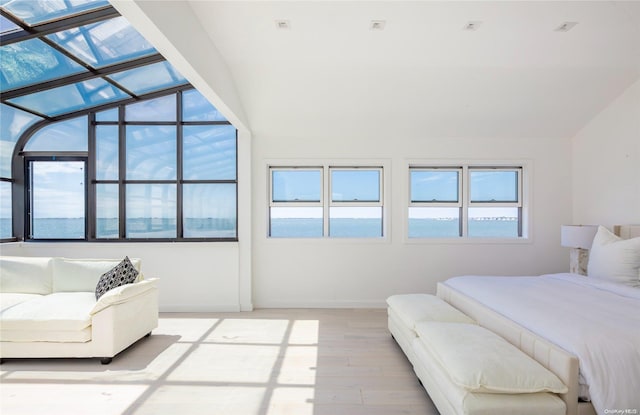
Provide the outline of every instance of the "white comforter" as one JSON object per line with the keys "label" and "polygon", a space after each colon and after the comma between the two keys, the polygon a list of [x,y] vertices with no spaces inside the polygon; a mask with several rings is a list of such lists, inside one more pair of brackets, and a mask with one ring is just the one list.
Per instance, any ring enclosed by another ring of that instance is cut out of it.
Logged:
{"label": "white comforter", "polygon": [[444,283],[474,299],[579,357],[580,373],[588,385],[592,402],[598,414],[629,413],[640,413],[640,289],[607,282],[574,274],[551,274],[538,277],[488,277],[468,276],[451,278]]}

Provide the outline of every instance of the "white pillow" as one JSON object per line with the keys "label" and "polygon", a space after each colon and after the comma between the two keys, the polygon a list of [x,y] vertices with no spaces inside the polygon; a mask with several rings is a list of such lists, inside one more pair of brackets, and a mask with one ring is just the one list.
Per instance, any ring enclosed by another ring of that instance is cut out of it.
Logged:
{"label": "white pillow", "polygon": [[635,287],[640,287],[640,237],[625,240],[617,236],[604,227],[599,226],[590,251],[587,273],[589,277],[598,278]]}
{"label": "white pillow", "polygon": [[449,375],[453,383],[471,392],[512,394],[546,392],[559,393],[567,393],[567,388],[558,377],[520,350],[496,334],[478,325],[431,322],[417,323],[416,330],[425,347],[441,365]]}

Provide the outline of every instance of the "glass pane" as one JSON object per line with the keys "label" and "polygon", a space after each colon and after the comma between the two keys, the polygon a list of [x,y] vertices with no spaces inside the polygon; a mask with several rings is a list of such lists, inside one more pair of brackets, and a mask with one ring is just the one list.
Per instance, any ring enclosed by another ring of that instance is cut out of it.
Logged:
{"label": "glass pane", "polygon": [[108,0],[43,0],[39,1],[29,0],[12,0],[11,2],[3,1],[3,7],[22,20],[32,25],[72,15],[87,10],[95,9],[109,5]]}
{"label": "glass pane", "polygon": [[331,170],[331,181],[332,201],[341,201],[350,202],[354,201],[367,202],[380,202],[380,170],[365,170],[359,169],[357,170]]}
{"label": "glass pane", "polygon": [[29,140],[25,146],[25,151],[88,151],[88,120],[86,116],[81,117],[55,123],[47,125],[35,133]]}
{"label": "glass pane", "polygon": [[408,234],[409,238],[435,238],[460,237],[460,220],[459,215],[460,209],[455,207],[446,208],[432,207],[410,207],[409,210]]}
{"label": "glass pane", "polygon": [[24,86],[47,81],[73,74],[86,71],[83,67],[38,39],[32,39],[5,45],[0,47],[0,65],[2,77],[2,90],[4,91]]}
{"label": "glass pane", "polygon": [[152,64],[109,75],[108,77],[135,94],[140,95],[146,93],[160,90],[175,86],[187,84],[189,82],[176,71],[170,63],[165,61]]}
{"label": "glass pane", "polygon": [[119,176],[119,149],[118,126],[114,125],[98,125],[96,128],[96,180],[118,180]]}
{"label": "glass pane", "polygon": [[31,230],[33,239],[85,239],[85,163],[81,161],[35,161],[31,163],[32,196],[32,215]]}
{"label": "glass pane", "polygon": [[1,15],[0,16],[0,33],[3,34],[21,30],[20,27],[8,19]]}
{"label": "glass pane", "polygon": [[150,43],[136,31],[124,17],[119,17],[55,33],[47,37],[69,52],[95,68],[101,67],[157,53]]}
{"label": "glass pane", "polygon": [[501,237],[514,238],[518,237],[518,208],[515,207],[511,208],[469,208],[468,233],[469,237]]}
{"label": "glass pane", "polygon": [[176,159],[177,155],[176,144],[176,126],[132,126],[126,127],[126,179],[131,180],[171,180],[176,179]]}
{"label": "glass pane", "polygon": [[448,202],[453,203],[458,202],[459,171],[429,170],[421,170],[411,169],[410,174],[411,202]]}
{"label": "glass pane", "polygon": [[24,131],[29,127],[38,121],[43,119],[28,113],[3,104],[0,108],[0,177],[12,178],[11,167],[11,160],[14,150],[15,144]]}
{"label": "glass pane", "polygon": [[12,183],[3,181],[0,184],[0,238],[9,238],[13,237],[12,226],[12,190],[11,192]]}
{"label": "glass pane", "polygon": [[118,108],[115,108],[107,110],[96,113],[96,121],[101,122],[107,122],[111,121],[113,122],[118,121]]}
{"label": "glass pane", "polygon": [[192,89],[193,90],[184,91],[182,95],[183,97],[183,121],[226,121],[226,119],[199,91]]}
{"label": "glass pane", "polygon": [[171,95],[155,99],[142,101],[138,103],[127,105],[126,108],[125,117],[126,121],[176,121],[176,94]]}
{"label": "glass pane", "polygon": [[185,238],[236,238],[236,184],[184,184],[183,189],[183,225]]}
{"label": "glass pane", "polygon": [[323,207],[272,207],[270,210],[270,229],[269,236],[274,237],[323,237]]}
{"label": "glass pane", "polygon": [[102,79],[92,79],[83,82],[34,93],[8,100],[13,103],[45,115],[52,116],[92,107],[130,97],[122,91],[114,87]]}
{"label": "glass pane", "polygon": [[236,129],[231,125],[211,126],[184,126],[183,131],[183,176],[185,180],[234,180],[236,176]]}
{"label": "glass pane", "polygon": [[119,238],[119,184],[96,184],[96,238],[101,238],[106,239],[110,238],[115,239]]}
{"label": "glass pane", "polygon": [[517,171],[476,171],[470,170],[470,198],[471,202],[518,202],[518,176]]}
{"label": "glass pane", "polygon": [[329,236],[334,237],[382,237],[382,207],[331,207],[329,215]]}
{"label": "glass pane", "polygon": [[303,169],[297,170],[282,170],[272,169],[272,200],[275,202],[319,202],[321,199],[321,169],[307,170]]}
{"label": "glass pane", "polygon": [[126,189],[126,238],[176,238],[176,184],[127,184]]}

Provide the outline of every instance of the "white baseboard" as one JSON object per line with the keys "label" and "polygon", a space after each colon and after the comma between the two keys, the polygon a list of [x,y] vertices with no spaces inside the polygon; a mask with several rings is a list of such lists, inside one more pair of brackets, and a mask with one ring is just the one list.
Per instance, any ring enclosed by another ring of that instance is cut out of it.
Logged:
{"label": "white baseboard", "polygon": [[387,306],[386,301],[369,300],[337,301],[333,300],[321,301],[289,301],[270,300],[266,301],[254,301],[254,308],[326,308],[330,309],[347,308],[363,309],[370,308],[386,308]]}
{"label": "white baseboard", "polygon": [[241,311],[239,304],[218,305],[220,304],[213,305],[209,304],[169,304],[167,305],[160,305],[160,313],[164,312],[168,313],[175,312],[179,313],[184,312],[186,313],[191,312],[237,312]]}

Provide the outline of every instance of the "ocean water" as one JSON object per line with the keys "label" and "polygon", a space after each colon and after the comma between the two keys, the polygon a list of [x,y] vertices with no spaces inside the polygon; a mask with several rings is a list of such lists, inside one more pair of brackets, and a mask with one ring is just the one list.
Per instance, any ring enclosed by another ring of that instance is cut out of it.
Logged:
{"label": "ocean water", "polygon": [[[270,236],[275,237],[321,237],[323,224],[321,219],[289,218],[273,218],[271,222]],[[382,233],[382,223],[380,219],[348,219],[331,219],[329,232],[332,237],[380,237]],[[459,225],[457,220],[409,219],[409,238],[436,238],[459,237]],[[516,238],[518,233],[518,222],[514,220],[469,220],[469,237]]]}
{"label": "ocean water", "polygon": [[[85,223],[83,218],[41,218],[34,220],[33,234],[35,239],[84,239],[85,231]],[[234,220],[207,218],[184,218],[184,236],[189,238],[193,237],[214,238],[232,238],[236,236],[235,224]],[[133,238],[175,238],[177,225],[175,219],[152,218],[135,218],[127,220],[127,236]],[[97,220],[96,237],[106,239],[118,237],[118,218],[100,218]],[[9,219],[0,218],[0,238],[11,238],[11,224]]]}
{"label": "ocean water", "polygon": [[[34,236],[38,239],[84,239],[84,219],[48,218],[46,219],[36,219],[34,225]],[[184,236],[190,238],[209,237],[232,238],[236,236],[235,224],[233,220],[206,218],[186,218],[184,222]],[[330,220],[330,236],[335,237],[373,238],[382,236],[382,221],[378,219],[357,219],[342,218]],[[271,237],[288,237],[305,238],[322,237],[322,219],[308,219],[286,218],[284,219],[272,219],[270,233]],[[127,233],[130,238],[176,238],[176,219],[147,218],[145,219],[128,219],[127,224]],[[454,220],[409,219],[409,238],[435,238],[458,237],[458,222]],[[469,220],[469,237],[500,237],[513,238],[517,237],[517,220]],[[118,219],[112,219],[98,219],[96,231],[98,238],[118,238]],[[0,218],[0,237],[5,238],[11,237],[11,224],[8,218]]]}

